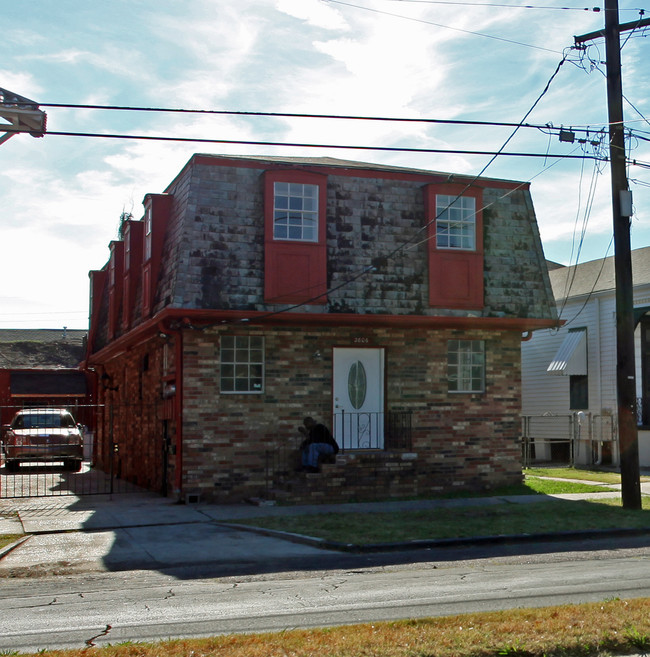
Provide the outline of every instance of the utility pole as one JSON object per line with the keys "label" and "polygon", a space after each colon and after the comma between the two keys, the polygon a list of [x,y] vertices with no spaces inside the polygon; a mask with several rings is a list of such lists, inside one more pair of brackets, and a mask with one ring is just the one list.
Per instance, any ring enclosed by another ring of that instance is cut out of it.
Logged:
{"label": "utility pole", "polygon": [[627,509],[641,509],[641,499],[639,469],[638,436],[636,417],[636,394],[634,337],[633,286],[630,239],[631,195],[627,182],[623,115],[620,46],[620,33],[650,24],[647,19],[623,25],[619,24],[618,0],[605,0],[605,30],[574,38],[576,46],[598,37],[605,37],[611,173],[611,183],[615,253],[617,368],[618,429],[623,507]]}

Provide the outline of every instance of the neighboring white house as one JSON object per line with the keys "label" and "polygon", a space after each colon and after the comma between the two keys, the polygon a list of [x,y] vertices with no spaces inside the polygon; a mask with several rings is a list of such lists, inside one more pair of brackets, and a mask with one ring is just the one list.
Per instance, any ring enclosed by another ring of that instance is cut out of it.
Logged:
{"label": "neighboring white house", "polygon": [[[618,465],[619,455],[616,426],[616,361],[615,284],[614,257],[610,257],[569,267],[549,263],[549,274],[560,318],[566,323],[558,330],[538,330],[522,346],[522,395],[523,432],[528,449],[527,456],[534,461],[570,461],[580,465],[598,463]],[[650,467],[650,246],[632,251],[632,265],[634,290],[636,378],[639,434],[639,458],[641,466]]]}

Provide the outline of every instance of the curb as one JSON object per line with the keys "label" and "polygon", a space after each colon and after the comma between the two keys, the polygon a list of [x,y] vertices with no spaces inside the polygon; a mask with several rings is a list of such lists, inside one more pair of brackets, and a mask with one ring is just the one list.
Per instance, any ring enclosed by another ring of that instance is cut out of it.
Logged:
{"label": "curb", "polygon": [[233,529],[237,529],[329,550],[354,553],[371,553],[428,549],[459,546],[514,543],[528,543],[618,537],[650,535],[650,528],[631,528],[582,530],[548,533],[502,535],[429,539],[422,539],[400,542],[361,544],[342,543],[289,532],[235,523],[223,523],[219,522],[218,525]]}
{"label": "curb", "polygon": [[22,537],[16,541],[7,545],[0,549],[0,560],[4,558],[8,554],[18,547],[31,538],[32,534],[29,534]]}

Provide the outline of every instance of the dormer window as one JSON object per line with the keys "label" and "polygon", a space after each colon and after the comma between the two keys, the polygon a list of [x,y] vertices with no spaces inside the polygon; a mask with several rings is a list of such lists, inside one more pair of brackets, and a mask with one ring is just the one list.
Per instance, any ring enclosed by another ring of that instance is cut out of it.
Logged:
{"label": "dormer window", "polygon": [[145,233],[144,256],[145,261],[149,260],[152,255],[152,241],[153,229],[152,208],[150,204],[146,209],[144,218],[145,224]]}
{"label": "dormer window", "polygon": [[436,199],[436,245],[438,249],[458,249],[472,251],[476,250],[476,201],[474,197],[445,195],[437,194]]}
{"label": "dormer window", "polygon": [[112,252],[109,262],[109,286],[114,287],[116,283],[116,259],[114,254]]}
{"label": "dormer window", "polygon": [[265,224],[265,301],[272,303],[302,303],[325,304],[327,285],[326,254],[326,220],[327,176],[309,171],[279,169],[266,171],[265,176],[264,196]]}
{"label": "dormer window", "polygon": [[124,264],[125,272],[128,272],[130,270],[131,260],[131,231],[126,229],[124,237],[124,251],[125,249]]}
{"label": "dormer window", "polygon": [[156,297],[156,289],[162,258],[163,247],[168,223],[170,218],[173,200],[173,196],[169,194],[147,194],[143,202],[145,210],[143,221],[143,241],[141,247],[142,259],[142,306],[143,316],[148,317],[153,310]]}
{"label": "dormer window", "polygon": [[429,235],[428,245],[429,257],[429,302],[432,307],[456,309],[482,309],[484,304],[483,219],[483,191],[481,187],[459,183],[429,184],[425,189],[426,222]]}
{"label": "dormer window", "polygon": [[318,242],[318,193],[319,189],[317,185],[285,182],[274,182],[274,197],[273,236],[275,240],[289,240],[313,242]]}

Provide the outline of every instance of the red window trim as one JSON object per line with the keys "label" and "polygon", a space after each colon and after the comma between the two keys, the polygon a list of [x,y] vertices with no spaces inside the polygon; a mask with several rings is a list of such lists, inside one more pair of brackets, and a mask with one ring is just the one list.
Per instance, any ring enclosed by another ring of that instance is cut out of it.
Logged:
{"label": "red window trim", "polygon": [[[122,326],[123,330],[128,330],[132,324],[137,285],[141,277],[143,252],[143,247],[142,240],[144,229],[144,225],[142,221],[130,220],[126,222],[124,234],[124,277],[123,294],[124,306],[122,316]],[[128,253],[130,258],[127,258],[127,244],[129,247]]]}
{"label": "red window trim", "polygon": [[162,252],[173,199],[173,194],[147,194],[143,202],[145,209],[145,221],[146,223],[147,212],[151,211],[151,235],[150,240],[151,254],[147,259],[147,245],[146,224],[143,230],[142,251],[142,272],[143,292],[142,296],[143,316],[147,318],[151,314],[156,295],[156,289],[162,256]]}
{"label": "red window trim", "polygon": [[[484,276],[483,272],[484,254],[483,225],[483,188],[476,186],[470,186],[460,183],[442,183],[429,185],[425,189],[425,206],[428,231],[429,279],[429,302],[432,307],[441,307],[453,309],[482,309],[484,305]],[[475,248],[471,250],[451,248],[437,248],[436,198],[439,195],[474,197],[476,210],[475,219]]]}
{"label": "red window trim", "polygon": [[[266,170],[264,177],[265,254],[265,276],[264,299],[270,303],[299,303],[309,301],[315,305],[322,305],[328,302],[325,295],[327,289],[326,278],[326,219],[327,197],[327,177],[321,174],[298,170],[281,170]],[[274,238],[274,182],[297,183],[315,185],[319,187],[317,242],[285,239],[279,240]],[[292,277],[298,286],[306,281],[309,288],[285,290],[286,272],[282,268],[290,260],[301,265],[293,265],[302,268],[294,270]]]}

